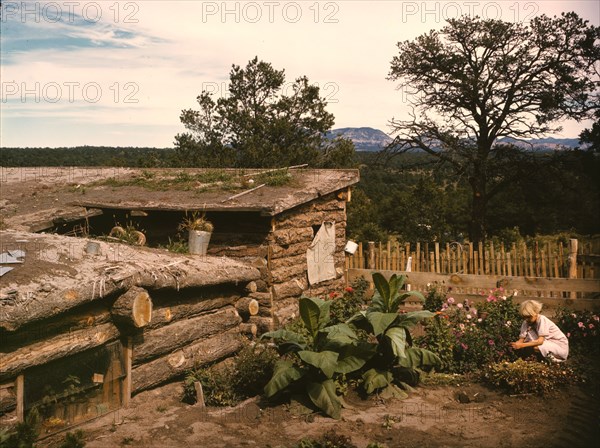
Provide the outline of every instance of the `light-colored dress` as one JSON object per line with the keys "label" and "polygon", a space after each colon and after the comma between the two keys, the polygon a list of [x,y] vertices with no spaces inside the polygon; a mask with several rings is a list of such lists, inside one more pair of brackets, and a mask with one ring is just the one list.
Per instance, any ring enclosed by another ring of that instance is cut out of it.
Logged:
{"label": "light-colored dress", "polygon": [[538,348],[543,357],[547,357],[550,352],[558,361],[563,361],[567,359],[569,351],[568,339],[563,332],[559,329],[557,325],[548,318],[540,314],[535,322],[531,324],[525,320],[522,325],[519,338],[523,338],[525,343],[536,340],[542,335],[544,338],[544,342]]}

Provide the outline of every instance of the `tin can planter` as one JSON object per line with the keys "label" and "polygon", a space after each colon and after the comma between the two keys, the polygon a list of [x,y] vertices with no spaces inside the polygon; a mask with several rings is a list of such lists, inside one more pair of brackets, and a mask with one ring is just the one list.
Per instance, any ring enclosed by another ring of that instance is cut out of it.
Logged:
{"label": "tin can planter", "polygon": [[188,241],[189,253],[195,255],[206,255],[208,247],[212,233],[207,231],[195,230],[190,229],[188,235]]}

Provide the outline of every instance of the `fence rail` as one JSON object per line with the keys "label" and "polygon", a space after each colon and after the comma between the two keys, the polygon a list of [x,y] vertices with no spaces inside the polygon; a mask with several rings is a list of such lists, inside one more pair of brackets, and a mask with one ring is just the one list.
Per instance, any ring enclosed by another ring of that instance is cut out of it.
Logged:
{"label": "fence rail", "polygon": [[[600,280],[592,279],[577,279],[530,277],[516,277],[489,275],[457,274],[444,274],[432,272],[411,272],[391,270],[376,270],[388,278],[393,274],[403,275],[407,277],[406,283],[410,285],[410,289],[426,293],[428,284],[438,283],[452,288],[451,293],[455,298],[461,300],[466,298],[470,300],[479,301],[485,300],[490,289],[500,286],[504,287],[508,293],[517,292],[517,302],[529,299],[538,300],[548,308],[555,309],[560,306],[578,310],[600,308]],[[361,277],[370,280],[374,270],[352,268],[347,271],[347,280],[349,284],[356,279]],[[421,306],[420,302],[409,302],[408,306]]]}
{"label": "fence rail", "polygon": [[584,279],[600,278],[600,269],[596,269],[600,261],[600,255],[592,254],[593,244],[579,245],[577,239],[571,239],[568,245],[547,243],[541,244],[535,243],[532,248],[522,244],[513,244],[509,247],[488,243],[485,247],[480,242],[477,246],[472,243],[450,243],[442,246],[438,243],[385,243],[377,242],[359,243],[356,252],[346,258],[346,269],[360,269],[389,270],[451,274],[493,275],[513,277],[575,278]]}

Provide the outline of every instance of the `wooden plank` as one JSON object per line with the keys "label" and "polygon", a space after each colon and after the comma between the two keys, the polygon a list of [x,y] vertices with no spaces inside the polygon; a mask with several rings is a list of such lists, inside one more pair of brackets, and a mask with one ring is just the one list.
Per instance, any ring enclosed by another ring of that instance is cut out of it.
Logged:
{"label": "wooden plank", "polygon": [[499,273],[496,267],[496,259],[493,241],[491,241],[489,247],[490,264],[490,268],[489,273],[492,275],[499,274]]}
{"label": "wooden plank", "polygon": [[363,244],[361,241],[359,244],[359,263],[358,263],[361,268],[363,268],[365,267],[364,262]]}
{"label": "wooden plank", "polygon": [[435,258],[435,271],[436,273],[440,273],[441,272],[440,263],[440,249],[439,242],[435,242],[434,246]]}
{"label": "wooden plank", "polygon": [[478,275],[479,273],[479,260],[478,251],[474,251],[473,254],[473,263],[474,261],[472,273],[475,275]]}
{"label": "wooden plank", "polygon": [[368,243],[368,249],[369,257],[367,265],[367,268],[372,269],[376,269],[375,264],[375,243],[371,241],[369,242]]}
{"label": "wooden plank", "polygon": [[388,270],[391,269],[392,247],[391,249],[391,243],[389,240],[387,243],[387,256],[386,265]]}
{"label": "wooden plank", "polygon": [[506,255],[506,275],[508,276],[512,276],[512,265],[511,254],[512,253],[508,252],[504,255]]}
{"label": "wooden plank", "polygon": [[420,246],[420,242],[416,242],[415,258],[413,258],[413,266],[412,270],[417,272],[421,271],[421,257]]}
{"label": "wooden plank", "polygon": [[124,362],[126,371],[126,375],[123,382],[123,390],[122,403],[124,407],[128,407],[130,403],[132,389],[131,391],[132,377],[131,373],[132,371],[132,360],[133,346],[132,337],[127,337],[124,347],[123,346]]}
{"label": "wooden plank", "polygon": [[25,375],[21,374],[16,377],[15,383],[16,403],[16,414],[18,422],[24,422],[24,416],[25,418],[24,412],[25,408],[24,407],[24,376]]}
{"label": "wooden plank", "polygon": [[[569,267],[568,278],[571,279],[577,278],[577,262],[578,240],[576,239],[569,239],[569,248],[568,263]],[[577,296],[575,291],[571,291],[570,296],[571,299],[575,299]]]}

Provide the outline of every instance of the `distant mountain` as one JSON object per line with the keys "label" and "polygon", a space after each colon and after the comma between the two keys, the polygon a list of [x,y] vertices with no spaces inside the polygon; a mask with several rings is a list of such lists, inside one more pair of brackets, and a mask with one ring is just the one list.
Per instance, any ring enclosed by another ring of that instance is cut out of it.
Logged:
{"label": "distant mountain", "polygon": [[330,131],[327,135],[328,138],[332,139],[338,136],[352,140],[357,151],[379,151],[392,141],[392,138],[380,130],[368,127],[352,128],[341,128]]}
{"label": "distant mountain", "polygon": [[538,150],[554,150],[562,148],[560,147],[574,148],[580,146],[578,138],[560,138],[560,139],[550,137],[546,138],[532,139],[524,141],[511,138],[504,138],[499,141],[512,144],[516,146],[526,148],[532,148]]}
{"label": "distant mountain", "polygon": [[[393,140],[390,136],[380,130],[368,127],[361,127],[357,128],[351,127],[335,129],[327,133],[327,137],[331,139],[340,136],[352,140],[357,151],[364,151],[375,152],[383,149]],[[505,143],[510,143],[523,148],[532,148],[538,150],[556,150],[562,147],[573,148],[579,146],[578,138],[553,138],[549,137],[524,141],[511,138],[504,138],[499,141]]]}

